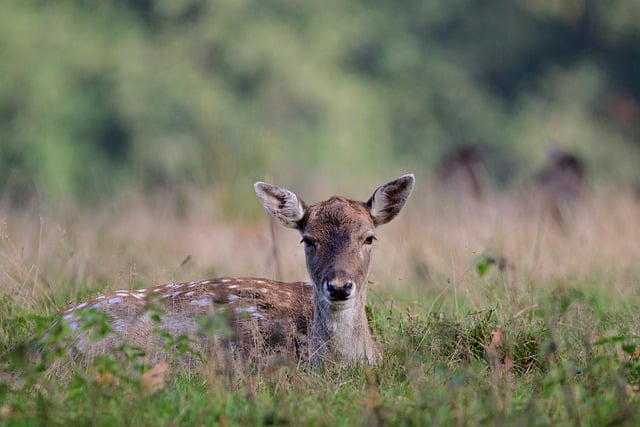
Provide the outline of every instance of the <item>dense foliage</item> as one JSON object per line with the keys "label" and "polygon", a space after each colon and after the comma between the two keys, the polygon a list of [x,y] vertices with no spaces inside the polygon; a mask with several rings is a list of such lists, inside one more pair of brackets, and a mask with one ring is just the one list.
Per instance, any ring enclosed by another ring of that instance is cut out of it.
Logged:
{"label": "dense foliage", "polygon": [[381,168],[430,172],[445,152],[460,144],[478,144],[490,148],[494,178],[504,181],[516,171],[527,174],[541,162],[549,148],[555,145],[577,149],[597,176],[612,170],[617,178],[636,179],[640,136],[640,42],[640,4],[632,1],[477,0],[308,2],[236,0],[95,0],[27,1],[0,3],[0,187],[18,199],[38,193],[51,197],[72,195],[84,199],[109,194],[123,186],[146,189],[178,185],[223,183],[229,192],[265,175],[281,179],[307,175],[310,169],[339,178],[361,176]]}

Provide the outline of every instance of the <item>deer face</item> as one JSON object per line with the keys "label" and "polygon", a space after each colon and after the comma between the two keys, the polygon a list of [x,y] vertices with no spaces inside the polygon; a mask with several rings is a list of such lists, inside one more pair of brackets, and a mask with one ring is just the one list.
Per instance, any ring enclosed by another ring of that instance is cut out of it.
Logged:
{"label": "deer face", "polygon": [[406,175],[377,188],[367,203],[335,197],[308,207],[296,194],[283,188],[260,182],[255,184],[256,193],[267,211],[284,226],[296,229],[301,235],[305,250],[307,269],[314,286],[317,300],[328,302],[337,306],[343,305],[359,296],[365,297],[366,282],[370,266],[370,254],[376,227],[392,220],[400,211],[410,194],[414,183],[414,175]]}
{"label": "deer face", "polygon": [[375,235],[375,226],[372,216],[364,204],[335,197],[308,208],[300,230],[305,250],[307,269],[311,279],[315,286],[316,296],[325,301],[340,304],[356,297],[365,286],[370,267],[370,254]]}

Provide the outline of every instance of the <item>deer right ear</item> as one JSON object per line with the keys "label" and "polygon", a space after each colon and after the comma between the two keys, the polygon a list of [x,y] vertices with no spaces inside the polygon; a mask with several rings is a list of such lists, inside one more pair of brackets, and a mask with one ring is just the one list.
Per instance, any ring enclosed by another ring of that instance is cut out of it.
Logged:
{"label": "deer right ear", "polygon": [[262,204],[269,214],[280,223],[285,226],[291,228],[298,229],[304,217],[306,206],[302,200],[293,192],[284,188],[262,182],[255,182],[254,187],[256,193]]}
{"label": "deer right ear", "polygon": [[377,188],[372,196],[366,204],[374,220],[374,224],[376,227],[387,223],[397,216],[410,195],[415,182],[415,178],[413,174],[407,174]]}

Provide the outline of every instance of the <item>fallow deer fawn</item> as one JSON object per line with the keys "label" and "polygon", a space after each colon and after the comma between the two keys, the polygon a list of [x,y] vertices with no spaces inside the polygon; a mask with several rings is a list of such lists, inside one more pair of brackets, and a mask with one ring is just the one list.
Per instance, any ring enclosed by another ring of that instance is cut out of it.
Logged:
{"label": "fallow deer fawn", "polygon": [[[86,354],[98,354],[110,351],[119,343],[126,342],[147,350],[149,358],[163,358],[158,331],[195,338],[196,349],[201,352],[212,351],[213,341],[227,343],[227,351],[235,350],[242,355],[261,358],[264,354],[285,353],[316,364],[322,362],[352,365],[358,362],[378,363],[382,357],[370,333],[365,311],[367,280],[370,268],[370,253],[377,227],[391,221],[400,211],[410,194],[414,183],[414,175],[407,174],[377,188],[369,200],[362,202],[336,197],[308,206],[292,191],[262,182],[255,183],[255,190],[264,207],[279,223],[300,232],[305,250],[307,269],[312,281],[288,283],[256,278],[223,278],[183,283],[173,283],[137,290],[121,290],[102,295],[64,310],[61,314],[76,336],[76,349]],[[91,341],[81,326],[82,313],[90,307],[107,314],[112,331],[107,337],[97,341]],[[198,318],[212,314],[224,313],[234,334],[230,339],[216,339],[198,334]],[[149,304],[162,306],[159,320],[148,311]]]}

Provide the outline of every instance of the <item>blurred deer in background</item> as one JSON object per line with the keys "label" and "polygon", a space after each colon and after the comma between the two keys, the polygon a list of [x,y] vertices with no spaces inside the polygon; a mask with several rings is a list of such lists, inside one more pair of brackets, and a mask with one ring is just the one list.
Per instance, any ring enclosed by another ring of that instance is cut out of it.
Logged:
{"label": "blurred deer in background", "polygon": [[584,162],[576,154],[561,150],[551,151],[549,163],[537,174],[535,181],[537,188],[541,194],[544,210],[549,213],[551,217],[560,228],[564,229],[569,225],[574,213],[576,203],[584,196],[585,186],[585,169]]}
{"label": "blurred deer in background", "polygon": [[486,191],[487,181],[485,166],[485,156],[482,150],[475,146],[460,146],[443,159],[438,175],[439,183],[453,193],[459,197],[470,197],[477,201],[482,200]]}
{"label": "blurred deer in background", "polygon": [[455,217],[460,221],[472,221],[481,218],[485,212],[486,208],[491,206],[492,195],[486,167],[487,151],[481,147],[470,145],[462,145],[448,152],[441,160],[437,172],[433,194],[437,194],[437,202],[442,210],[441,214]]}
{"label": "blurred deer in background", "polygon": [[[195,348],[201,355],[211,354],[221,343],[225,350],[258,361],[267,356],[284,353],[304,362],[352,365],[360,362],[379,363],[381,356],[370,331],[365,311],[371,248],[376,238],[376,228],[390,221],[400,212],[411,192],[415,179],[411,173],[376,188],[369,201],[363,202],[336,197],[308,206],[292,191],[262,182],[255,183],[255,190],[264,207],[280,224],[298,231],[302,237],[310,283],[300,282],[287,283],[257,278],[222,278],[186,283],[173,283],[137,290],[121,290],[102,295],[64,310],[61,315],[74,332],[75,348],[87,358],[111,351],[123,342],[145,349],[149,360],[158,360],[166,357],[161,335],[167,333],[174,337],[184,335],[194,339]],[[83,326],[83,318],[97,311],[105,314],[111,329],[107,336],[95,341]],[[216,337],[201,333],[199,326],[213,315],[222,316],[233,333]]]}

